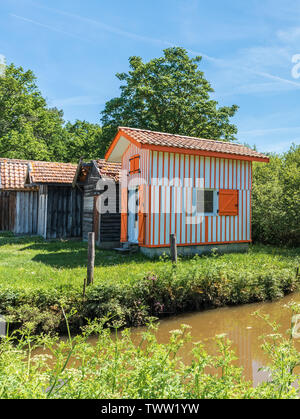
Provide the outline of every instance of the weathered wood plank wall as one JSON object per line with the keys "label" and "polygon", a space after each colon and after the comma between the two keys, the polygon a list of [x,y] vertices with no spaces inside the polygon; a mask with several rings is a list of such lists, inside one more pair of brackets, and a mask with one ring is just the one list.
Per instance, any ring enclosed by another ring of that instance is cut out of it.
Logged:
{"label": "weathered wood plank wall", "polygon": [[14,231],[16,212],[16,192],[6,191],[0,191],[0,231]]}
{"label": "weathered wood plank wall", "polygon": [[[89,232],[95,232],[97,244],[113,242],[120,242],[120,232],[121,216],[119,212],[119,184],[116,184],[116,189],[111,188],[111,193],[106,194],[111,203],[115,204],[116,213],[97,213],[95,206],[97,200],[102,199],[101,195],[106,192],[105,190],[97,191],[97,184],[100,179],[98,171],[93,167],[84,186],[83,209],[82,229],[83,233],[83,240],[87,241]],[[97,206],[102,205],[98,202]]]}
{"label": "weathered wood plank wall", "polygon": [[77,188],[73,189],[69,187],[64,187],[48,186],[47,211],[47,231],[46,236],[49,238],[81,237],[82,232],[82,193]]}
{"label": "weathered wood plank wall", "polygon": [[16,194],[16,209],[15,226],[13,232],[17,234],[29,234],[36,235],[38,232],[38,191],[18,191]]}

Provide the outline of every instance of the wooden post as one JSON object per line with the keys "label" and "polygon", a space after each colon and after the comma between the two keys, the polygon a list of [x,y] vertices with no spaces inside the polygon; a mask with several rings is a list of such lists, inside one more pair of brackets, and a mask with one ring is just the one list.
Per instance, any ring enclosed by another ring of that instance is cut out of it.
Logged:
{"label": "wooden post", "polygon": [[88,279],[84,278],[83,289],[83,301],[85,299],[86,293],[86,288],[87,280]]}
{"label": "wooden post", "polygon": [[176,236],[175,234],[171,234],[170,237],[170,241],[171,257],[172,260],[176,265],[177,261],[177,249]]}
{"label": "wooden post", "polygon": [[87,285],[93,284],[94,278],[94,271],[95,251],[95,234],[94,232],[90,232],[89,234],[88,232],[88,256],[87,275]]}

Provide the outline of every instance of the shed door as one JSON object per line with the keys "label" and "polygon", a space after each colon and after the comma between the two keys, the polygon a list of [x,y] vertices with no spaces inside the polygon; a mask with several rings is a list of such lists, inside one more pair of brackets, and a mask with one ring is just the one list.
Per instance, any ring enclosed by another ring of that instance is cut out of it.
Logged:
{"label": "shed door", "polygon": [[131,243],[138,243],[139,229],[139,188],[137,187],[129,190],[128,199],[128,241]]}
{"label": "shed door", "polygon": [[81,236],[82,212],[82,194],[78,189],[74,189],[70,187],[55,187],[49,186],[48,189],[47,222],[47,238],[56,238],[79,237]]}

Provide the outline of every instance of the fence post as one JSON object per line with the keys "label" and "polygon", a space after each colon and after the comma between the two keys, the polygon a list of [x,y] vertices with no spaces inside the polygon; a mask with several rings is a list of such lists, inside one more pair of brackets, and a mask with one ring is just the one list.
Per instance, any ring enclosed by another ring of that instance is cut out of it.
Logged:
{"label": "fence post", "polygon": [[175,234],[171,234],[170,237],[170,242],[171,258],[174,264],[175,263],[176,265],[177,261],[177,249],[176,236]]}
{"label": "fence post", "polygon": [[88,256],[87,275],[87,285],[93,284],[94,278],[94,272],[95,252],[95,234],[94,232],[90,232],[89,234],[88,232]]}

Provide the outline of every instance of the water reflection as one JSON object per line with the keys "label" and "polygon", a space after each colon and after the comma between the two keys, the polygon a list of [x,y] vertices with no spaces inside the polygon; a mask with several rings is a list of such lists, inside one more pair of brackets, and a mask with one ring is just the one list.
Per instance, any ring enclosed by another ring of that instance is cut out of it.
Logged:
{"label": "water reflection", "polygon": [[[236,365],[243,367],[245,379],[252,381],[255,387],[259,382],[268,380],[268,373],[258,370],[268,364],[268,358],[261,348],[262,343],[261,336],[270,333],[271,329],[263,320],[253,315],[258,309],[261,313],[270,315],[270,321],[275,321],[281,325],[280,332],[284,333],[291,327],[291,311],[282,307],[292,301],[300,302],[300,293],[296,293],[284,298],[277,302],[253,304],[235,307],[229,307],[196,313],[192,313],[161,320],[157,333],[157,338],[160,343],[167,343],[170,337],[170,331],[177,329],[183,324],[191,325],[192,341],[184,346],[179,353],[185,363],[190,363],[192,358],[191,351],[193,346],[192,342],[198,342],[202,341],[205,345],[207,352],[212,355],[216,354],[215,336],[221,334],[227,334],[228,338],[232,341],[232,346],[238,358]],[[133,328],[131,333],[133,341],[139,345],[141,338],[141,332],[145,330],[144,328]],[[90,344],[96,343],[98,337],[89,337]],[[34,353],[36,354],[45,353],[41,348]],[[295,343],[300,352],[300,341]]]}
{"label": "water reflection", "polygon": [[[228,338],[232,341],[234,349],[238,358],[236,364],[243,367],[245,377],[256,385],[263,380],[268,378],[267,372],[259,371],[259,369],[268,363],[268,359],[261,348],[262,341],[259,336],[270,333],[270,327],[262,320],[252,315],[255,311],[260,310],[260,313],[269,314],[272,321],[278,322],[281,326],[280,331],[283,333],[289,329],[291,324],[291,315],[289,310],[282,308],[291,301],[300,302],[300,294],[298,293],[272,303],[266,303],[254,304],[236,307],[229,307],[197,313],[193,313],[166,319],[161,321],[157,335],[159,342],[163,343],[168,341],[170,335],[170,331],[179,328],[181,324],[187,324],[192,327],[191,332],[193,337],[192,342],[203,341],[209,353],[216,354],[216,348],[214,337],[219,334],[227,334]],[[192,343],[187,343],[180,353],[185,362],[191,362],[191,356]],[[140,338],[141,329],[133,329],[132,334],[137,342]],[[295,343],[300,349],[299,343]]]}

